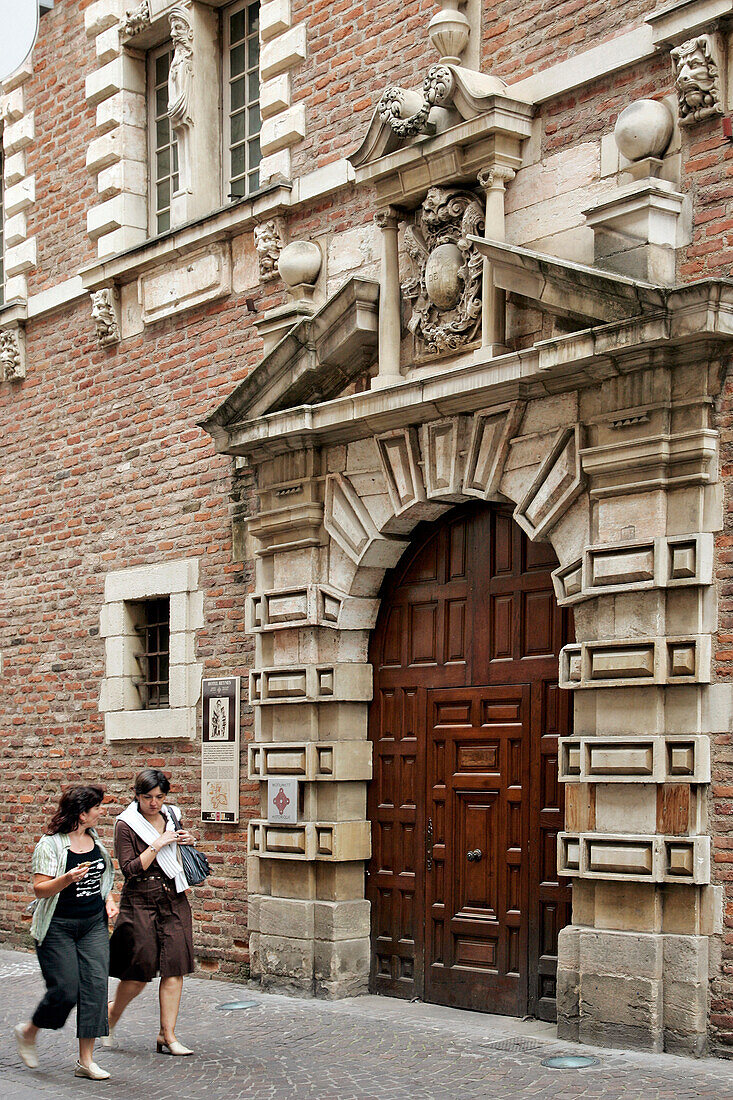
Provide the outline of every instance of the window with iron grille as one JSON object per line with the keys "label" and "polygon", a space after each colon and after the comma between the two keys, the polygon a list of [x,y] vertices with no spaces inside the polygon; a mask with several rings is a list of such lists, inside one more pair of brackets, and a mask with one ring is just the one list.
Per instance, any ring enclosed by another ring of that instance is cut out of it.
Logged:
{"label": "window with iron grille", "polygon": [[170,603],[169,597],[141,601],[134,606],[133,613],[137,632],[141,646],[136,656],[141,670],[141,676],[135,680],[144,709],[159,709],[169,706]]}
{"label": "window with iron grille", "polygon": [[148,54],[148,136],[151,185],[150,190],[151,224],[155,233],[167,232],[171,223],[171,196],[179,187],[178,145],[168,115],[168,77],[173,55],[173,45],[169,42]]}
{"label": "window with iron grille", "polygon": [[223,14],[224,26],[224,58],[223,71],[225,195],[232,199],[244,197],[259,188],[260,138],[261,120],[259,102],[260,87],[259,72],[259,0],[244,1],[226,8]]}

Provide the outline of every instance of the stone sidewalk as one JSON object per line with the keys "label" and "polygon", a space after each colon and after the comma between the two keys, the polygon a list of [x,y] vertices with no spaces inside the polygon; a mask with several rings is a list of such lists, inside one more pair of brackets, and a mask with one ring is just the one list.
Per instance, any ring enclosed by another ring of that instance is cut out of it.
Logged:
{"label": "stone sidewalk", "polygon": [[[108,1083],[94,1083],[72,1077],[76,1045],[71,1021],[62,1032],[44,1034],[39,1041],[40,1069],[30,1072],[19,1062],[11,1030],[14,1023],[30,1014],[43,988],[34,956],[0,950],[0,1095],[5,1100],[42,1100],[85,1097],[118,1100],[338,1100],[435,1100],[445,1098],[508,1100],[597,1100],[733,1100],[733,1063],[594,1049],[556,1042],[553,1026],[368,996],[335,1003],[266,994],[246,986],[199,979],[187,979],[178,1031],[181,1039],[196,1049],[195,1058],[179,1059],[156,1056],[157,1002],[153,990],[142,995],[120,1025],[117,1047],[111,1051],[99,1049],[98,1061],[114,1075]],[[594,1053],[600,1063],[581,1070],[554,1070],[541,1065],[542,1060],[558,1053]],[[246,1010],[222,1010],[221,1006],[237,999],[255,1003]]]}

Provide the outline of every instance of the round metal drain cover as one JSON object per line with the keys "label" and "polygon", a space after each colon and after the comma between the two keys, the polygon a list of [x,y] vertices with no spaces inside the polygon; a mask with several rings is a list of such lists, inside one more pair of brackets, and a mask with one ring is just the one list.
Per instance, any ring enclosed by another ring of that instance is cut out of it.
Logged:
{"label": "round metal drain cover", "polygon": [[218,1010],[226,1011],[237,1010],[244,1010],[257,1007],[258,1002],[254,1001],[234,1001],[230,1002],[227,1002],[216,1006]]}
{"label": "round metal drain cover", "polygon": [[599,1059],[591,1056],[577,1055],[560,1055],[547,1058],[540,1063],[547,1068],[560,1069],[584,1068],[590,1066],[599,1064]]}

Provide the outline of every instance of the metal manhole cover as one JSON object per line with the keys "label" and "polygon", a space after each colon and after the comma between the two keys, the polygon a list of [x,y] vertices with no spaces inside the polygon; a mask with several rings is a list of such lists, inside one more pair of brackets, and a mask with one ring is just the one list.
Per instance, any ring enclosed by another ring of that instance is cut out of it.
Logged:
{"label": "metal manhole cover", "polygon": [[516,1037],[503,1040],[489,1041],[485,1044],[496,1050],[522,1053],[545,1049],[542,1044],[528,1038]]}
{"label": "metal manhole cover", "polygon": [[600,1060],[592,1056],[582,1055],[557,1055],[542,1060],[541,1065],[548,1068],[559,1069],[569,1069],[578,1068],[578,1069],[600,1064]]}
{"label": "metal manhole cover", "polygon": [[233,1001],[220,1004],[216,1006],[217,1009],[222,1011],[243,1010],[250,1009],[258,1006],[259,1002],[255,1001]]}

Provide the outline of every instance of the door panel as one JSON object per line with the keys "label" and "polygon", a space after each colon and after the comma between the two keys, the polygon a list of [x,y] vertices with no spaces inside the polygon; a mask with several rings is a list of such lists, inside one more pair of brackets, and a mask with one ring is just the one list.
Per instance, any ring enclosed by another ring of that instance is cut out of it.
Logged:
{"label": "door panel", "polygon": [[557,688],[557,653],[570,636],[569,618],[556,605],[549,573],[556,563],[550,546],[530,543],[505,510],[482,505],[457,510],[415,542],[386,584],[369,654],[375,669],[375,695],[370,711],[370,735],[374,744],[374,777],[369,789],[369,812],[373,827],[373,855],[366,882],[373,913],[372,989],[380,992],[489,1011],[554,1018],[557,931],[570,919],[569,889],[556,875],[554,841],[563,821],[562,789],[557,781],[557,736],[569,730],[568,697]]}

